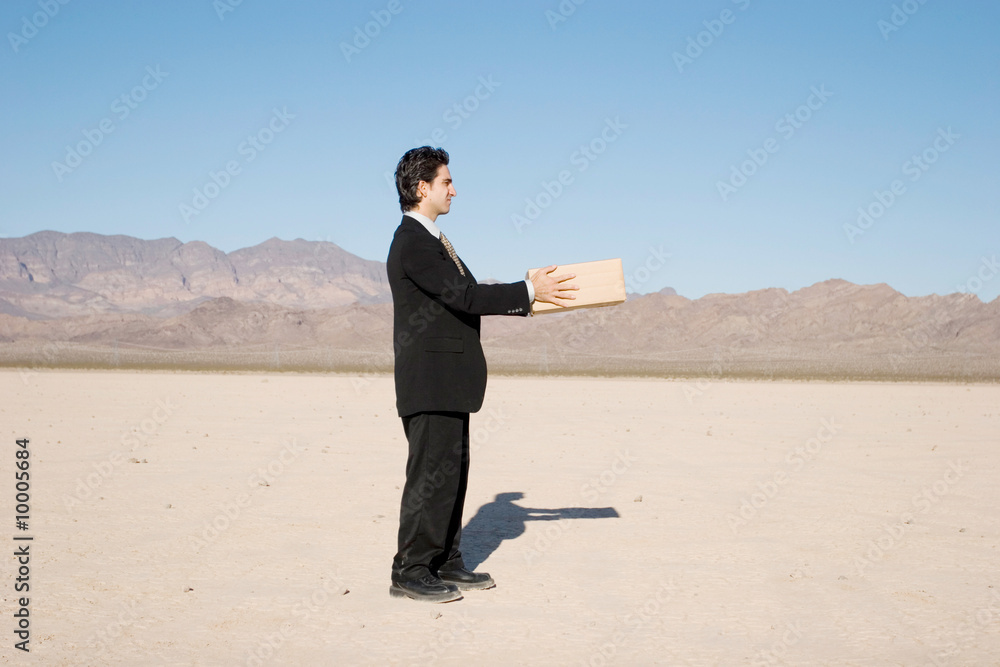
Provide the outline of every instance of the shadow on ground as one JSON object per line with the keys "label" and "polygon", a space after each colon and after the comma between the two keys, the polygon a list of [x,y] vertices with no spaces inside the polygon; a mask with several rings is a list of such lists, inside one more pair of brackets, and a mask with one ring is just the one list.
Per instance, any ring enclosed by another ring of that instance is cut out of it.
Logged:
{"label": "shadow on ground", "polygon": [[579,519],[619,518],[619,514],[613,507],[593,508],[567,507],[555,509],[529,508],[518,505],[514,501],[523,499],[524,494],[520,492],[497,493],[495,500],[480,507],[476,513],[462,530],[461,547],[466,567],[471,570],[475,569],[500,547],[505,540],[514,540],[525,533],[527,521],[554,521]]}

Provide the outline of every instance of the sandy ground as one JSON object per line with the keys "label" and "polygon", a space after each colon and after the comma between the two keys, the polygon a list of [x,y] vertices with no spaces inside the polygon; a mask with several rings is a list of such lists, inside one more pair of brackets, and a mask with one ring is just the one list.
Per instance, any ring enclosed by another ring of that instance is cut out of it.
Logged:
{"label": "sandy ground", "polygon": [[[6,370],[0,373],[0,430],[5,441],[0,496],[10,554],[30,535],[30,655],[14,649],[16,557],[3,558],[2,662],[45,665],[604,665],[998,665],[1000,659],[1000,385],[686,381],[492,377],[484,410],[473,417],[473,458],[464,543],[467,561],[494,575],[499,587],[443,606],[389,598],[388,588],[406,446],[387,376]],[[15,439],[30,437],[31,509],[28,531],[14,529]]]}

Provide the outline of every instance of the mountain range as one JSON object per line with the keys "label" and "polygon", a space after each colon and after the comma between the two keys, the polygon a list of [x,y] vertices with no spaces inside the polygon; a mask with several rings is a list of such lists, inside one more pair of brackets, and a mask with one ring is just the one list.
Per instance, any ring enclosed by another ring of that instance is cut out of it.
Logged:
{"label": "mountain range", "polygon": [[99,313],[140,313],[161,317],[184,313],[213,298],[226,297],[239,301],[270,303],[302,309],[331,308],[357,303],[375,303],[391,301],[383,263],[359,258],[330,242],[270,239],[258,245],[226,253],[200,241],[184,243],[175,238],[144,240],[128,236],[44,231],[20,238],[0,239],[0,312],[35,319]]}
{"label": "mountain range", "polygon": [[[392,368],[392,310],[384,263],[362,259],[329,242],[273,239],[228,254],[201,242],[43,231],[22,238],[0,239],[0,364],[11,366],[110,366],[310,370],[382,372]],[[652,294],[631,296],[620,306],[522,318],[484,317],[483,340],[491,368],[507,372],[676,375],[713,378],[746,377],[1000,380],[1000,298],[986,304],[970,293],[908,297],[883,284],[862,286],[834,278],[793,292],[778,288],[688,299],[668,288]]]}

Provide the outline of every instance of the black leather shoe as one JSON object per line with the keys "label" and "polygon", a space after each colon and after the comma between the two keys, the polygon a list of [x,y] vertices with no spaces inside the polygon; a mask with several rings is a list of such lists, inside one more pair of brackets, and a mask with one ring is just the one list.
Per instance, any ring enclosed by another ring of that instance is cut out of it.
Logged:
{"label": "black leather shoe", "polygon": [[419,579],[406,581],[394,581],[390,588],[390,596],[401,598],[406,597],[420,601],[439,603],[443,603],[462,599],[462,595],[456,586],[444,582],[438,577],[429,574]]}
{"label": "black leather shoe", "polygon": [[438,576],[440,580],[447,584],[453,584],[460,590],[474,590],[489,589],[495,587],[495,582],[489,574],[472,572],[464,568],[438,572]]}

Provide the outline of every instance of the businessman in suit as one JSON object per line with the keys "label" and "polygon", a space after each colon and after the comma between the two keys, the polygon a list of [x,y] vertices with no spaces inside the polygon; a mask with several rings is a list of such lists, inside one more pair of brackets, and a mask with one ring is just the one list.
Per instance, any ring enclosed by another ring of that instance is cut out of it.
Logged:
{"label": "businessman in suit", "polygon": [[555,265],[538,271],[527,280],[508,284],[479,284],[436,224],[439,216],[449,213],[451,200],[456,194],[448,167],[449,157],[445,150],[426,146],[408,151],[398,162],[395,177],[403,218],[394,235],[387,258],[387,274],[393,298],[396,407],[409,445],[400,515],[397,551],[392,564],[390,595],[432,602],[446,602],[462,598],[461,590],[486,589],[496,585],[490,575],[466,570],[460,549],[462,518],[469,468],[469,416],[482,407],[488,372],[480,340],[480,318],[484,315],[528,315],[533,299],[564,306],[578,287],[567,283],[575,274],[552,276]]}

